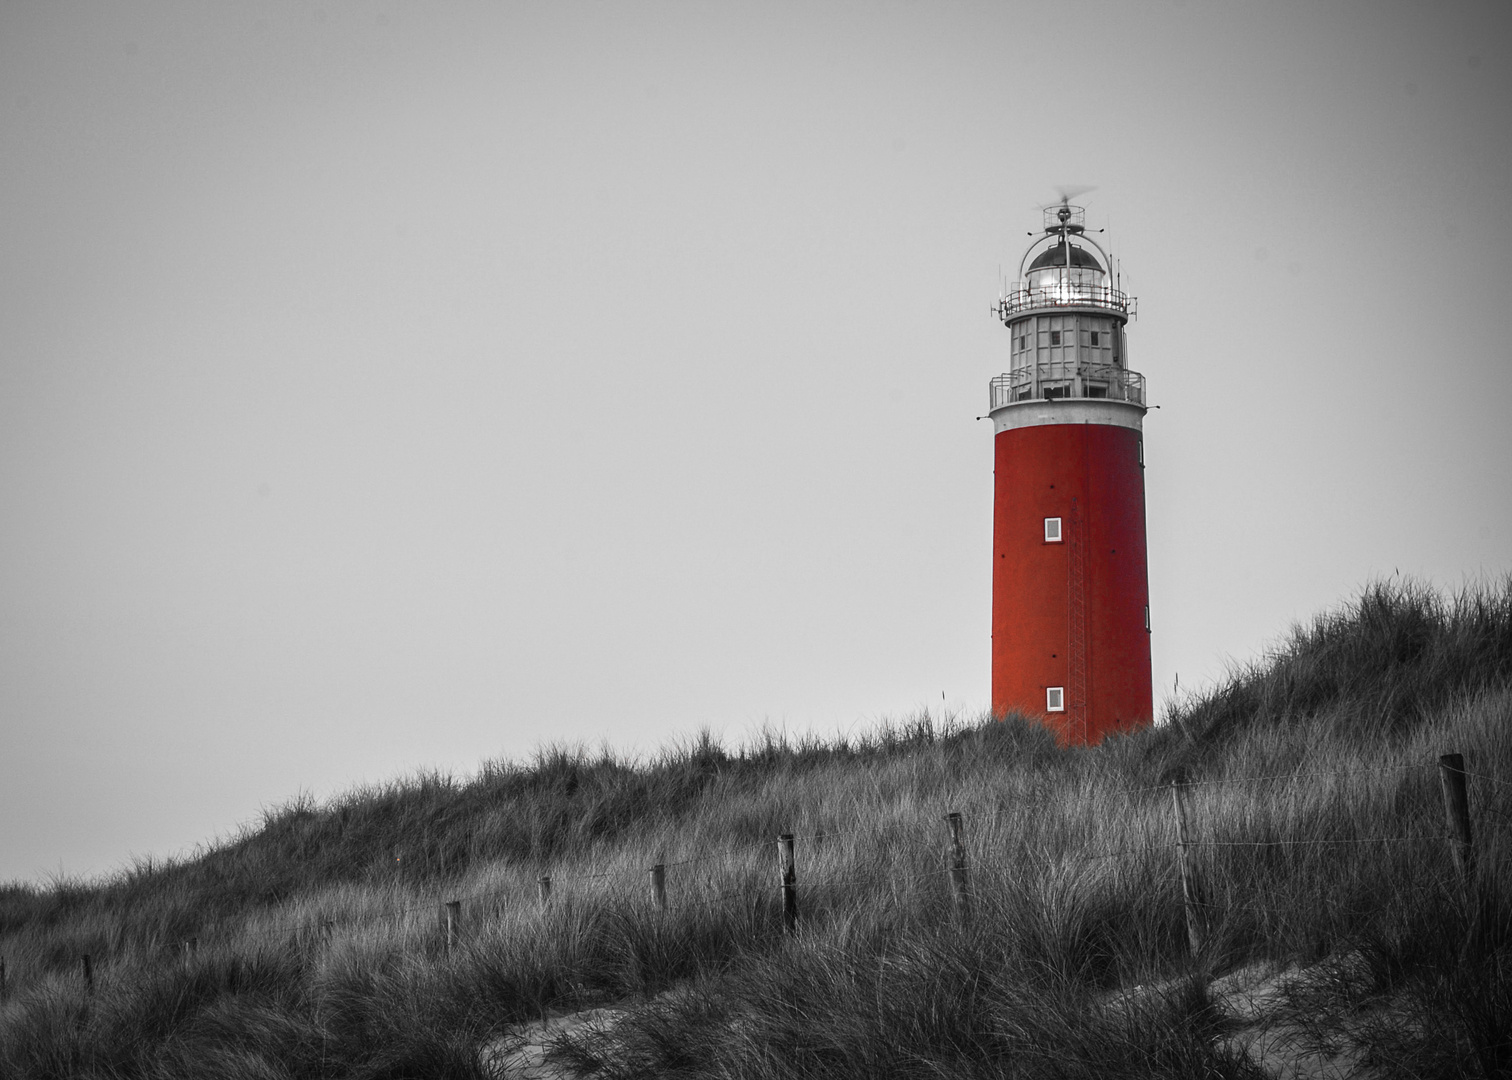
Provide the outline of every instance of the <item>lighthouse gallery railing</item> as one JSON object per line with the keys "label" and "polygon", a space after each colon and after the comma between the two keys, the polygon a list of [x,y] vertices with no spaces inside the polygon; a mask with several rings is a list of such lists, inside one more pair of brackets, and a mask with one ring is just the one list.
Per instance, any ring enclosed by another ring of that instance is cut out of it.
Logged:
{"label": "lighthouse gallery railing", "polygon": [[1109,399],[1145,405],[1145,380],[1143,374],[1112,365],[1061,363],[1048,363],[1022,368],[994,377],[990,383],[990,410],[1017,402],[1037,399],[1074,398]]}
{"label": "lighthouse gallery railing", "polygon": [[998,311],[1000,317],[1005,323],[1027,311],[1045,308],[1087,307],[1108,309],[1129,316],[1136,315],[1137,300],[1122,291],[1106,286],[1075,282],[1055,282],[1039,288],[1029,289],[1017,283],[999,302]]}

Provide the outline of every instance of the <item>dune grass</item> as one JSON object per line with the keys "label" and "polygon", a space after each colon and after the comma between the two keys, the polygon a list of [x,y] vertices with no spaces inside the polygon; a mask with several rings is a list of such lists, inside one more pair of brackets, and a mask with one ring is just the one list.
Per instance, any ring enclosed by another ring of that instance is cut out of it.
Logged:
{"label": "dune grass", "polygon": [[[1512,1066],[1512,845],[1512,582],[1445,597],[1413,584],[1380,584],[1306,626],[1212,691],[1173,703],[1168,724],[1088,750],[1059,750],[1044,730],[1021,720],[917,718],[844,740],[790,740],[774,734],[732,750],[701,734],[641,763],[571,748],[544,749],[530,764],[498,763],[465,780],[433,775],[353,792],[324,806],[301,800],[190,860],[138,867],[109,881],[0,889],[0,944],[8,985],[0,1011],[0,1074],[9,1077],[477,1077],[479,1045],[542,1013],[610,1002],[639,1003],[614,1038],[563,1049],[605,1077],[1252,1076],[1253,1067],[1223,1042],[1224,1022],[1207,997],[1207,976],[1259,960],[1340,963],[1340,977],[1296,1005],[1326,1039],[1322,1018],[1369,1027],[1382,1076],[1483,1076]],[[1481,885],[1467,907],[1445,839],[1436,759],[1450,750],[1467,756]],[[1186,777],[1207,947],[1191,958],[1174,856],[1170,780]],[[944,861],[945,813],[962,813],[972,880],[969,918],[955,911]],[[801,921],[797,934],[782,933],[774,839],[796,833]],[[437,922],[440,903],[463,899],[462,939],[449,950]],[[649,904],[646,869],[667,864],[668,911]],[[92,956],[95,986],[85,987],[78,957]],[[552,876],[551,904],[537,902],[540,875]]]}

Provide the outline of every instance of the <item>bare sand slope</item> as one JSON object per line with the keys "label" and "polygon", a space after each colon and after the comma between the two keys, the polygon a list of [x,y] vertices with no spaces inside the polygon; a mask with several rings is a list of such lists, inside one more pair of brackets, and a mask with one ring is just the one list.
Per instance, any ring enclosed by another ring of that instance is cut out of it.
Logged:
{"label": "bare sand slope", "polygon": [[[1393,1021],[1389,1003],[1379,1003],[1347,1013],[1312,1006],[1327,996],[1337,1002],[1341,982],[1365,978],[1357,961],[1348,958],[1311,966],[1256,964],[1227,974],[1208,985],[1209,1001],[1230,1023],[1222,1042],[1227,1049],[1242,1054],[1274,1080],[1368,1080],[1376,1074],[1367,1064],[1371,1025]],[[486,1071],[497,1080],[588,1080],[596,1064],[613,1059],[619,1046],[614,1027],[637,1007],[628,1005],[595,1008],[521,1025],[483,1047],[479,1057]],[[1150,984],[1115,993],[1103,1002],[1106,1009],[1135,1009],[1154,996],[1174,992],[1175,984]]]}

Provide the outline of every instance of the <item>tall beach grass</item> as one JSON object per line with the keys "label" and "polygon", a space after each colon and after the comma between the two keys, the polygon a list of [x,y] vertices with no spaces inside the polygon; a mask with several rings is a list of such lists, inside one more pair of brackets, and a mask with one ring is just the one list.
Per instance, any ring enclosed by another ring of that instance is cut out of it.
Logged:
{"label": "tall beach grass", "polygon": [[[301,799],[190,859],[139,866],[108,881],[0,890],[0,946],[8,981],[0,1013],[0,1074],[9,1077],[474,1077],[480,1046],[545,1013],[611,1002],[636,1006],[612,1038],[570,1047],[582,1069],[624,1076],[1251,1076],[1254,1067],[1229,1046],[1207,979],[1257,961],[1339,967],[1297,1010],[1301,1016],[1375,1025],[1379,1075],[1493,1075],[1510,1064],[1512,908],[1512,583],[1442,595],[1414,584],[1373,584],[1350,605],[1320,616],[1212,690],[1171,703],[1169,723],[1092,749],[1064,750],[1031,722],[921,716],[843,740],[764,738],[734,749],[700,734],[642,762],[573,748],[546,748],[529,764],[497,763],[464,780],[434,774],[356,791],[322,806]],[[1467,907],[1446,842],[1436,760],[1447,750],[1466,755],[1481,885]],[[1207,945],[1191,957],[1176,866],[1170,780],[1185,776]],[[944,858],[946,813],[962,813],[972,877],[969,918],[954,908]],[[797,834],[800,928],[782,933],[774,838]],[[463,899],[462,940],[448,950],[437,909],[447,899]],[[669,910],[650,904],[645,872],[666,864]],[[552,902],[538,903],[537,878],[552,876]],[[93,961],[94,988],[84,986],[79,956]]]}

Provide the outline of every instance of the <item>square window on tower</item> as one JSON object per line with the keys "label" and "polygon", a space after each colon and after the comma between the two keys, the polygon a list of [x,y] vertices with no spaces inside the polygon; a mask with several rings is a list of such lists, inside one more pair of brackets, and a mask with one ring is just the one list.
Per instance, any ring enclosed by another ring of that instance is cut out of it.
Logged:
{"label": "square window on tower", "polygon": [[1046,517],[1044,521],[1044,539],[1046,543],[1058,543],[1062,541],[1061,517]]}
{"label": "square window on tower", "polygon": [[1059,330],[1052,330],[1050,333],[1050,345],[1057,346],[1062,344],[1062,332]]}
{"label": "square window on tower", "polygon": [[1100,346],[1100,332],[1096,330],[1090,331],[1090,344],[1093,346]]}
{"label": "square window on tower", "polygon": [[1046,712],[1057,712],[1064,711],[1064,687],[1048,687],[1046,691]]}

